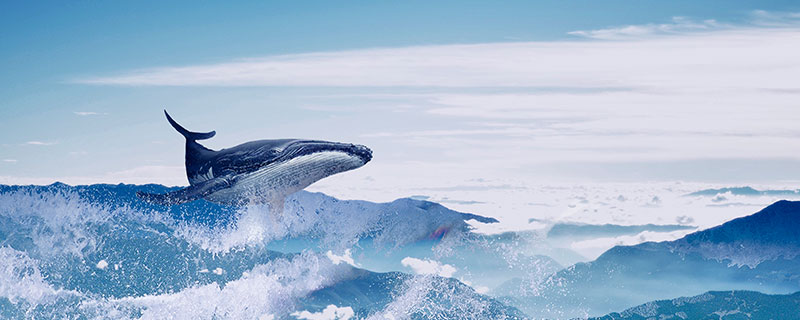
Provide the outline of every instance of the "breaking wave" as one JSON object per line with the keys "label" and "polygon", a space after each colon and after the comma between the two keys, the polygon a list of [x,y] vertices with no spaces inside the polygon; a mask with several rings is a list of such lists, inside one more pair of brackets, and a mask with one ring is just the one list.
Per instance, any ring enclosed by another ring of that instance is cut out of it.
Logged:
{"label": "breaking wave", "polygon": [[170,208],[160,207],[141,202],[135,196],[136,191],[165,192],[170,188],[156,185],[115,185],[71,186],[56,184],[48,186],[0,186],[0,296],[0,318],[264,319],[305,318],[433,318],[467,314],[479,318],[524,318],[519,311],[481,294],[458,280],[432,275],[413,275],[397,272],[378,273],[359,268],[350,253],[357,252],[357,261],[378,261],[404,250],[442,257],[473,239],[467,219],[491,224],[492,219],[453,211],[433,203],[408,199],[382,204],[359,201],[341,201],[321,194],[301,192],[290,197],[282,214],[273,217],[266,206],[226,207],[202,201]]}

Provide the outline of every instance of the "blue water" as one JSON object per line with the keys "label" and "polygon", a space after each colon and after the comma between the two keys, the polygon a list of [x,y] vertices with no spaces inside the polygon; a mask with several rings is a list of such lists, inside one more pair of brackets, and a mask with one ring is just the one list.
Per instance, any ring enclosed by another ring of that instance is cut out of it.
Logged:
{"label": "blue water", "polygon": [[[566,238],[582,239],[650,228],[673,230],[681,226],[556,225],[543,234],[530,231],[492,235],[475,234],[469,223],[495,223],[494,219],[454,211],[435,203],[405,198],[387,203],[339,200],[320,193],[300,192],[288,197],[283,214],[273,215],[267,206],[228,207],[200,201],[167,208],[142,202],[135,195],[136,191],[165,192],[172,189],[158,185],[109,185],[73,186],[55,184],[47,186],[0,186],[0,319],[476,319],[571,318],[603,315],[656,300],[703,295],[707,291],[749,290],[775,294],[789,294],[800,290],[800,202],[780,201],[751,215],[705,230],[700,230],[675,241],[614,247],[592,262],[563,266],[541,253],[548,240]],[[787,303],[758,307],[766,314],[792,313],[793,295],[775,297]],[[691,306],[696,311],[713,307],[724,313],[730,306],[708,306],[700,304]]]}
{"label": "blue water", "polygon": [[[468,276],[473,280],[498,283],[505,279],[480,279],[498,269],[493,261],[499,254],[492,239],[471,233],[466,219],[492,223],[492,219],[456,212],[434,203],[407,199],[381,204],[359,201],[342,201],[317,193],[300,192],[287,199],[284,214],[275,220],[266,206],[228,207],[200,201],[169,208],[145,203],[136,198],[135,191],[164,192],[170,189],[159,185],[113,185],[71,186],[56,184],[48,186],[0,186],[0,318],[34,318],[251,319],[288,319],[324,316],[383,319],[422,318],[525,318],[518,310],[480,293],[455,278]],[[400,261],[406,257],[447,261],[458,268],[458,273],[450,278],[424,274],[414,275]]]}

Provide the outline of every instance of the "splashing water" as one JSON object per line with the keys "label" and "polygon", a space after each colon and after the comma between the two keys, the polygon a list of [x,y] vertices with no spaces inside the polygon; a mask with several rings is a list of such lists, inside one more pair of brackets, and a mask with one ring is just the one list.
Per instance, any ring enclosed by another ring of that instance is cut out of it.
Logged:
{"label": "splashing water", "polygon": [[[402,256],[415,255],[428,259],[452,257],[465,246],[476,243],[465,220],[476,219],[491,222],[488,218],[459,213],[429,202],[406,199],[384,204],[355,201],[342,201],[319,194],[301,192],[288,198],[282,215],[273,219],[267,206],[223,207],[202,201],[170,208],[154,206],[140,201],[134,196],[136,191],[162,192],[169,189],[161,186],[100,185],[72,187],[61,184],[47,186],[0,186],[0,318],[271,319],[314,317],[331,314],[339,318],[432,318],[461,313],[511,318],[525,317],[516,310],[477,293],[470,287],[456,280],[433,275],[411,275],[397,272],[377,273],[354,267],[378,265],[373,262],[398,256],[395,270],[401,270]],[[371,301],[359,300],[354,294],[368,295]]]}

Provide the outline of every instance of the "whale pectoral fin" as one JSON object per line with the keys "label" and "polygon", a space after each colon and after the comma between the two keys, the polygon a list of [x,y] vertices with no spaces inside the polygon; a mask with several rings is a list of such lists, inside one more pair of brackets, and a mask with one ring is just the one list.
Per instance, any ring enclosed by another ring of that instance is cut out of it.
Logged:
{"label": "whale pectoral fin", "polygon": [[167,206],[185,203],[201,199],[215,192],[233,186],[234,180],[231,175],[219,177],[195,184],[191,186],[164,194],[157,194],[141,192],[137,192],[137,196],[148,202]]}

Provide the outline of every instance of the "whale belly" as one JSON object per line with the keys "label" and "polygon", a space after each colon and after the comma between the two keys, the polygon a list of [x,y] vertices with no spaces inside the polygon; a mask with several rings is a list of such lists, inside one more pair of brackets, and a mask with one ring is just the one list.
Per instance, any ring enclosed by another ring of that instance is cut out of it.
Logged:
{"label": "whale belly", "polygon": [[356,168],[364,164],[358,158],[343,152],[333,151],[326,151],[301,156],[268,164],[255,171],[237,176],[236,181],[233,186],[216,192],[204,197],[210,201],[225,204],[239,204],[271,202],[277,200],[282,200],[285,196],[301,190],[321,179],[331,175]]}

